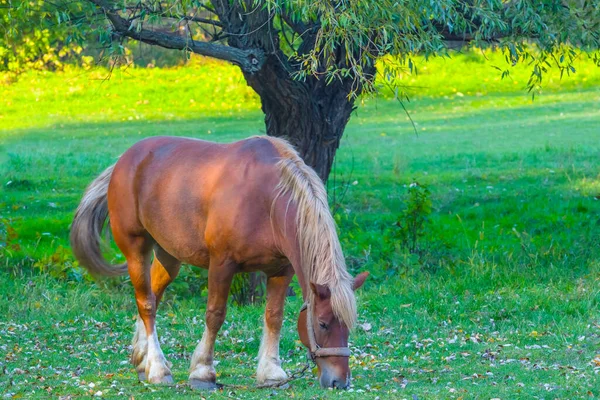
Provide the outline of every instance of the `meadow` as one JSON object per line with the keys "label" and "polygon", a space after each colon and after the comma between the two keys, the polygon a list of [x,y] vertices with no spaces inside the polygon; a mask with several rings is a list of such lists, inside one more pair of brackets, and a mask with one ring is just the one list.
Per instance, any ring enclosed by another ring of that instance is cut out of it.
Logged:
{"label": "meadow", "polygon": [[[351,335],[353,386],[346,392],[322,391],[311,372],[291,382],[288,389],[256,389],[253,380],[262,324],[263,305],[231,305],[216,347],[218,381],[226,385],[223,391],[197,394],[186,386],[190,356],[202,333],[206,293],[202,274],[188,268],[171,287],[159,311],[158,328],[166,358],[173,362],[174,387],[139,384],[128,359],[136,312],[131,286],[127,279],[95,282],[78,267],[69,250],[68,233],[73,213],[87,184],[134,142],[151,135],[179,135],[226,142],[265,132],[259,101],[234,67],[198,60],[183,68],[114,70],[96,69],[24,74],[18,81],[0,86],[0,396],[7,398],[79,397],[84,396],[152,398],[190,397],[223,398],[423,398],[587,398],[600,396],[600,70],[584,58],[577,63],[577,74],[560,79],[557,70],[548,75],[534,102],[525,89],[528,67],[515,67],[505,80],[494,66],[502,64],[501,56],[467,54],[420,64],[419,76],[404,75],[401,81],[411,100],[403,102],[415,125],[389,93],[362,99],[348,126],[327,187],[349,268],[353,274],[368,270],[372,275],[358,295],[360,325]],[[284,367],[290,373],[303,367],[306,353],[296,337],[295,322],[302,300],[291,296],[287,301],[281,348]],[[432,210],[422,212],[422,229],[411,252],[400,230],[414,208],[410,190],[418,187]],[[115,250],[109,255],[117,261],[122,257]]]}

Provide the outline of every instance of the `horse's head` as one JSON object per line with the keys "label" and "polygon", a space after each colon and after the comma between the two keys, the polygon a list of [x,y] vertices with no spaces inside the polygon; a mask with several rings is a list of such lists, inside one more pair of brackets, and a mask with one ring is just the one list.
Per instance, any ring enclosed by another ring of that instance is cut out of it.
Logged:
{"label": "horse's head", "polygon": [[[300,313],[298,320],[298,331],[301,341],[308,349],[310,356],[317,364],[320,382],[322,388],[339,388],[344,389],[349,386],[351,374],[348,361],[350,354],[348,344],[349,328],[334,315],[331,304],[331,292],[327,286],[315,284],[311,282],[310,286],[313,293],[314,304],[305,304]],[[355,290],[361,287],[368,275],[368,271],[358,275],[354,280],[353,289]]]}

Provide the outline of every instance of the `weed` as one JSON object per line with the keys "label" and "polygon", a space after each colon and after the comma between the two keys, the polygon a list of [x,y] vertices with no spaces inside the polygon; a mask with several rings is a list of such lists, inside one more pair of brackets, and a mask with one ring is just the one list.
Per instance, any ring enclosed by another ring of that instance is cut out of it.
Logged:
{"label": "weed", "polygon": [[427,187],[415,181],[408,186],[408,193],[405,208],[400,214],[396,223],[397,228],[395,234],[404,249],[405,249],[411,254],[420,255],[424,254],[423,239],[427,233],[427,225],[430,221],[430,215],[432,211],[432,202],[430,197],[431,193]]}
{"label": "weed", "polygon": [[266,276],[262,273],[242,273],[235,276],[231,287],[230,294],[234,302],[238,305],[247,305],[260,303],[264,299],[266,287]]}
{"label": "weed", "polygon": [[66,248],[59,244],[53,254],[43,255],[31,265],[40,272],[59,279],[72,279],[77,281],[81,281],[83,276],[82,272],[75,262],[72,261],[72,255],[70,249]]}

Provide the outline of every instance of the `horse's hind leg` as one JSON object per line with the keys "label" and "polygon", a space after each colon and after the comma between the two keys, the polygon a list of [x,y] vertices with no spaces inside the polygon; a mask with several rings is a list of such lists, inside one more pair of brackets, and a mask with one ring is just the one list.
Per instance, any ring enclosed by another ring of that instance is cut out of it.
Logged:
{"label": "horse's hind leg", "polygon": [[258,386],[271,386],[281,384],[287,380],[287,375],[281,367],[281,362],[279,356],[279,349],[280,333],[282,325],[284,305],[287,289],[290,283],[294,273],[292,268],[289,265],[286,269],[276,276],[269,276],[267,280],[267,302],[265,311],[263,337],[262,339],[258,357],[258,364],[256,377]]}
{"label": "horse's hind leg", "polygon": [[[155,255],[150,274],[152,291],[155,295],[156,307],[157,308],[167,286],[175,279],[179,272],[181,263],[157,245],[155,245],[154,255]],[[148,344],[146,330],[143,321],[138,314],[133,342],[133,350],[131,358],[132,363],[136,369],[140,381],[146,380],[146,369],[148,348]]]}
{"label": "horse's hind leg", "polygon": [[216,372],[213,364],[214,356],[214,346],[217,334],[223,324],[226,314],[227,301],[232,280],[235,273],[238,267],[235,263],[228,261],[224,261],[216,262],[211,259],[208,274],[208,299],[206,311],[206,324],[202,339],[196,348],[192,356],[189,380],[191,388],[210,390],[217,388],[216,379]]}
{"label": "horse's hind leg", "polygon": [[145,371],[145,376],[150,383],[172,383],[173,379],[159,344],[155,326],[157,298],[152,289],[151,274],[151,252],[153,243],[151,238],[145,235],[136,236],[116,234],[115,240],[127,259],[129,273],[134,289],[138,311],[146,332],[147,348]]}

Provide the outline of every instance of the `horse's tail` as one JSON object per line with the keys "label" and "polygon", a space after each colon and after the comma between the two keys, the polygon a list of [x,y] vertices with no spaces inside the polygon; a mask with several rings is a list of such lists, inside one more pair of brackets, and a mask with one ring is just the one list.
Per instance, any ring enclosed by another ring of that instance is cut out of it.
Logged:
{"label": "horse's tail", "polygon": [[71,228],[70,240],[73,253],[77,259],[92,275],[111,276],[117,276],[124,275],[127,271],[127,264],[115,265],[109,264],[104,258],[102,252],[102,239],[101,235],[105,223],[108,217],[107,192],[114,166],[113,165],[108,168],[89,185],[75,214]]}

